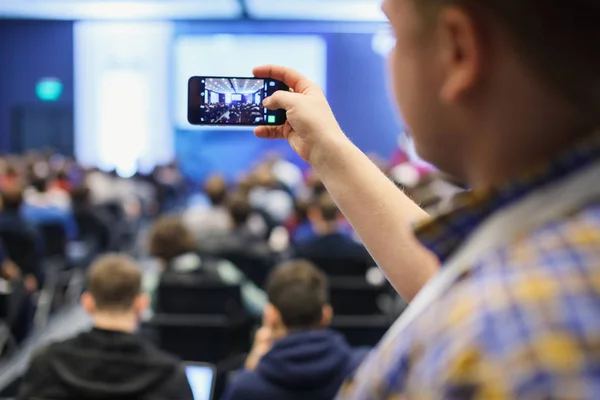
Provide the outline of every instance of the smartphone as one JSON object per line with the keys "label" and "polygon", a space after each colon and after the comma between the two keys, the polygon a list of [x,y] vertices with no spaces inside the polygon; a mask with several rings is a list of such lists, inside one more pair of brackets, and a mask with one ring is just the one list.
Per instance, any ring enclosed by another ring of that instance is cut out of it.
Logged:
{"label": "smartphone", "polygon": [[288,86],[281,82],[273,79],[268,79],[233,77],[194,76],[188,80],[188,122],[193,125],[223,125],[227,126],[246,125],[252,126],[265,125],[283,125],[286,120],[286,110],[269,110],[263,107],[262,100],[279,90],[289,91]]}

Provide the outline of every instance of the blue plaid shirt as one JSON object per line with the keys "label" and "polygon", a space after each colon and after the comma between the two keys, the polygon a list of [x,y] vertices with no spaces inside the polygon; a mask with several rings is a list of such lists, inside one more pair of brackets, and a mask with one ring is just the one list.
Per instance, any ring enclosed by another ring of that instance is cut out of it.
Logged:
{"label": "blue plaid shirt", "polygon": [[[354,377],[343,386],[339,398],[348,399],[600,399],[600,200],[531,231],[514,241],[511,245],[482,256],[471,271],[458,281],[399,336],[375,349]],[[417,237],[444,262],[473,231],[493,213],[552,182],[566,177],[600,159],[600,135],[594,135],[550,164],[538,167],[518,180],[486,193],[468,193],[460,197],[456,209],[427,222],[417,230]]]}

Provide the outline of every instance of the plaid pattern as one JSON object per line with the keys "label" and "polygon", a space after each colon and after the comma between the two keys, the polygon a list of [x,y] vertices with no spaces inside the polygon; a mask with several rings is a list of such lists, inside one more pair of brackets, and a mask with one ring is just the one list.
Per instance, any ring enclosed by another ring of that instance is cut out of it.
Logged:
{"label": "plaid pattern", "polygon": [[[511,245],[482,256],[475,266],[398,337],[374,350],[355,376],[343,386],[338,398],[348,399],[600,399],[600,200],[517,238]],[[474,229],[494,212],[520,199],[548,183],[562,178],[600,159],[600,135],[596,135],[570,151],[551,165],[541,166],[521,179],[489,193],[471,193],[461,198],[455,210],[421,226],[416,235],[444,262]]]}

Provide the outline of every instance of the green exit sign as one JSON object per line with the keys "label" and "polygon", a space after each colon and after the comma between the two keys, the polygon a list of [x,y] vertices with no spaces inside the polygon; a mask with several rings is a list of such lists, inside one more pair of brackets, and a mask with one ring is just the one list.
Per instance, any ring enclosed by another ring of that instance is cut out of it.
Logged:
{"label": "green exit sign", "polygon": [[39,99],[43,101],[57,101],[60,97],[62,93],[63,89],[63,84],[59,79],[55,78],[43,78],[37,83],[36,88],[36,94]]}

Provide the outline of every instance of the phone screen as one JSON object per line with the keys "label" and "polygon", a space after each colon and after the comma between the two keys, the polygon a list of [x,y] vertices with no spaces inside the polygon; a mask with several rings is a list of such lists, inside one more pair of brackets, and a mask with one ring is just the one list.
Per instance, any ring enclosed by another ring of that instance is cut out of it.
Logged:
{"label": "phone screen", "polygon": [[196,77],[189,78],[188,97],[188,121],[194,125],[283,125],[286,120],[285,110],[269,110],[263,107],[262,100],[279,90],[289,91],[288,87],[280,81],[268,79],[229,77]]}

